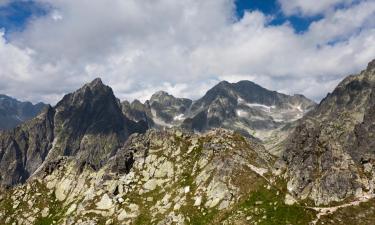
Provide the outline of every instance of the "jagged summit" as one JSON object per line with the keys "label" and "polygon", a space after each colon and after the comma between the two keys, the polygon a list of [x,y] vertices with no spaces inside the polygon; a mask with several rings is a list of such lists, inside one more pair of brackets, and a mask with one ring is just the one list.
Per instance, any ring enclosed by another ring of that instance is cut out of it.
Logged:
{"label": "jagged summit", "polygon": [[314,200],[316,204],[328,204],[350,198],[374,194],[373,182],[375,177],[371,173],[375,161],[374,142],[372,138],[375,134],[373,126],[375,119],[374,115],[375,103],[375,73],[373,66],[375,61],[372,61],[367,68],[358,74],[346,77],[308,116],[302,119],[297,127],[287,140],[284,154],[284,158],[288,166],[288,173],[290,177],[288,187],[298,198]]}
{"label": "jagged summit", "polygon": [[154,98],[159,98],[165,96],[171,96],[168,92],[160,90],[160,91],[155,92],[151,97],[151,99]]}
{"label": "jagged summit", "polygon": [[34,119],[11,131],[0,134],[0,163],[2,170],[0,170],[0,187],[7,187],[24,181],[40,167],[50,160],[54,160],[60,156],[74,156],[78,162],[89,165],[95,169],[99,168],[110,158],[132,133],[137,132],[143,132],[147,129],[147,125],[141,122],[137,123],[128,119],[122,112],[119,103],[113,93],[112,89],[102,83],[100,79],[95,80],[72,93],[65,95],[61,101],[54,107],[50,107],[43,113]]}
{"label": "jagged summit", "polygon": [[368,63],[367,70],[374,69],[375,69],[375,59],[374,59]]}
{"label": "jagged summit", "polygon": [[0,94],[0,130],[8,130],[14,128],[19,125],[25,121],[29,120],[38,115],[47,105],[43,103],[32,104],[31,102],[22,102],[16,99],[9,96]]}
{"label": "jagged summit", "polygon": [[230,83],[227,81],[222,81],[206,92],[203,97],[195,101],[183,98],[177,98],[164,91],[159,91],[152,95],[151,99],[143,104],[132,104],[125,102],[123,104],[123,111],[125,115],[136,120],[146,120],[151,127],[167,127],[180,126],[187,129],[199,131],[203,131],[218,127],[223,127],[240,131],[248,136],[255,135],[259,138],[263,138],[263,133],[269,137],[271,131],[300,118],[317,104],[301,95],[290,96],[266,89],[251,81],[242,80],[236,83]]}

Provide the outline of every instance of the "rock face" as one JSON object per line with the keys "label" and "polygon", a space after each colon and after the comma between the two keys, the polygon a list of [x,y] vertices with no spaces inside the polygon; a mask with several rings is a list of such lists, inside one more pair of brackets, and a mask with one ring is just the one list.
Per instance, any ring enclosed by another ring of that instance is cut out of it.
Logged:
{"label": "rock face", "polygon": [[303,119],[289,138],[284,155],[284,159],[287,164],[287,173],[289,177],[288,189],[299,198],[312,200],[317,204],[327,204],[344,200],[353,197],[374,193],[374,172],[373,168],[375,156],[373,138],[375,134],[374,126],[375,120],[374,114],[375,106],[375,69],[372,61],[367,69],[356,75],[349,76],[340,83],[337,88],[322,101],[317,108],[310,113]]}
{"label": "rock face", "polygon": [[159,128],[171,127],[175,126],[179,126],[184,119],[185,119],[185,115],[188,111],[192,103],[192,100],[183,98],[177,98],[163,91],[159,91],[152,95],[150,99],[143,104],[137,100],[130,103],[126,101],[122,102],[122,109],[124,113],[127,117],[136,121],[142,120],[148,123],[150,127]]}
{"label": "rock face", "polygon": [[54,159],[59,156],[75,156],[82,163],[86,163],[96,169],[100,167],[109,157],[115,154],[119,146],[123,144],[129,135],[135,132],[145,132],[147,126],[142,122],[136,123],[128,119],[122,114],[120,106],[111,89],[103,84],[100,79],[96,79],[75,92],[67,95],[53,108],[49,107],[41,115],[13,130],[6,132],[0,133],[0,163],[1,167],[0,176],[0,187],[8,187],[23,182],[39,168],[43,162]]}
{"label": "rock face", "polygon": [[43,104],[44,103],[39,103],[35,105],[29,102],[21,102],[15,99],[5,95],[0,95],[0,130],[8,130],[15,127],[23,122],[31,119],[38,115],[47,105]]}
{"label": "rock face", "polygon": [[264,141],[268,140],[273,135],[273,131],[280,131],[286,125],[291,123],[301,118],[307,112],[315,107],[315,103],[301,95],[297,95],[291,96],[268,90],[250,81],[241,81],[237,83],[230,83],[223,81],[211,89],[200,99],[196,101],[182,98],[176,98],[165,92],[157,92],[145,104],[135,101],[131,104],[127,102],[123,103],[123,113],[133,119],[148,121],[151,127],[157,128],[179,126],[187,129],[201,132],[220,127],[238,131],[247,136],[254,136]]}
{"label": "rock face", "polygon": [[6,132],[0,134],[0,187],[8,187],[25,181],[30,175],[34,171],[42,164],[52,146],[54,135],[53,126],[54,128],[54,121],[53,117],[55,112],[53,108],[49,107],[37,117],[13,130]]}
{"label": "rock face", "polygon": [[237,83],[230,83],[223,81],[208,91],[205,96],[193,103],[190,112],[190,118],[184,121],[184,126],[189,127],[195,130],[202,131],[210,129],[214,127],[222,127],[233,130],[236,130],[246,135],[251,135],[264,140],[270,135],[270,131],[272,131],[282,127],[289,123],[301,118],[307,112],[315,106],[315,103],[301,95],[290,96],[278,93],[274,91],[270,91],[250,81],[241,81]]}
{"label": "rock face", "polygon": [[[175,129],[169,129],[165,131],[150,130],[143,134],[133,134],[120,150],[99,170],[95,171],[88,165],[81,167],[73,157],[61,157],[50,163],[26,184],[15,188],[0,198],[0,221],[4,224],[15,222],[23,224],[31,218],[36,224],[54,220],[57,224],[207,224],[219,224],[268,223],[272,222],[301,224],[313,218],[314,213],[299,206],[288,206],[284,204],[284,193],[276,180],[272,178],[270,166],[274,160],[261,145],[254,143],[237,133],[221,129],[216,129],[201,135],[183,132]],[[297,214],[281,218],[274,215],[284,215],[285,210],[293,210]],[[33,203],[33,208],[28,207],[28,202]],[[11,207],[6,206],[11,202]]]}

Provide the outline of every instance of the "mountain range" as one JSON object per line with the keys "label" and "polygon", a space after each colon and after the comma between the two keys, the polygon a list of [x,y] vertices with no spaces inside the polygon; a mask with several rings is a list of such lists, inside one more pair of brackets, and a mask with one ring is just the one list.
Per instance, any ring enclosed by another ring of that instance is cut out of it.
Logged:
{"label": "mountain range", "polygon": [[15,99],[5,95],[0,95],[0,130],[7,130],[13,128],[27,120],[34,118],[38,114],[39,114],[46,105],[47,104],[41,103],[35,104],[35,105],[29,102],[21,102]]}
{"label": "mountain range", "polygon": [[301,95],[287,95],[268,90],[250,81],[241,81],[236,83],[220,82],[198,100],[178,98],[162,91],[156,93],[147,101],[120,102],[114,95],[112,89],[97,79],[65,97],[53,107],[48,106],[36,117],[0,134],[0,223],[5,224],[370,224],[375,224],[375,167],[375,141],[375,59],[360,73],[346,78],[318,104]]}

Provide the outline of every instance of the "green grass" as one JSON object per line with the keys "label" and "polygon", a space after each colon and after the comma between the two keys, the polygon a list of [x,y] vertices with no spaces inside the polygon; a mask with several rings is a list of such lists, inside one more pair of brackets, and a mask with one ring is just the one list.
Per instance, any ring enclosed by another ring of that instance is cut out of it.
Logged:
{"label": "green grass", "polygon": [[240,209],[246,212],[246,216],[250,216],[256,221],[261,221],[257,224],[264,225],[274,225],[291,224],[296,225],[301,224],[308,224],[315,216],[314,212],[296,204],[294,205],[284,205],[284,195],[282,194],[276,195],[276,189],[271,189],[269,190],[264,188],[264,189],[251,193],[249,197],[240,205]]}

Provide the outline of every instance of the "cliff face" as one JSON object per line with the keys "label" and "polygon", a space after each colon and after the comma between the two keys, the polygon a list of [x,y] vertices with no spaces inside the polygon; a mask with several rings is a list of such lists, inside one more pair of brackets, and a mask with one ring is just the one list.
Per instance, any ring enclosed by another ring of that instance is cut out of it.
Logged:
{"label": "cliff face", "polygon": [[289,177],[288,188],[300,198],[314,200],[316,204],[326,204],[336,201],[341,201],[345,199],[373,193],[374,177],[373,170],[374,158],[373,141],[371,137],[374,135],[374,122],[375,72],[372,61],[366,69],[357,75],[349,76],[340,83],[337,88],[322,101],[319,106],[305,117],[290,136],[287,143],[284,158],[287,164],[287,173]]}
{"label": "cliff face", "polygon": [[14,128],[24,122],[33,118],[39,114],[47,105],[41,103],[35,104],[35,105],[29,102],[22,102],[8,96],[0,94],[0,130],[8,130]]}
{"label": "cliff face", "polygon": [[103,84],[98,78],[75,92],[67,95],[54,107],[49,107],[42,114],[11,131],[0,133],[0,164],[2,169],[0,172],[0,186],[7,187],[23,182],[30,176],[47,160],[51,160],[58,156],[75,156],[83,163],[88,163],[94,168],[99,168],[110,156],[115,154],[116,150],[122,145],[130,134],[136,132],[144,132],[147,128],[144,123],[137,123],[128,119],[122,114],[120,106],[111,89]]}
{"label": "cliff face", "polygon": [[8,132],[4,132],[0,134],[0,187],[9,187],[19,183],[25,182],[28,177],[42,164],[51,148],[54,137],[54,121],[53,117],[55,112],[53,108],[49,107],[36,118]]}
{"label": "cliff face", "polygon": [[301,95],[295,95],[291,96],[268,90],[250,81],[242,81],[235,83],[231,83],[223,81],[213,87],[201,98],[195,101],[183,98],[177,98],[165,92],[161,91],[157,92],[147,101],[143,104],[136,100],[131,103],[124,101],[122,104],[123,111],[126,116],[137,121],[142,120],[146,121],[150,127],[159,128],[181,127],[193,131],[204,132],[214,128],[224,128],[237,131],[249,137],[254,137],[272,146],[278,143],[275,138],[281,139],[292,124],[316,106],[314,102]]}

